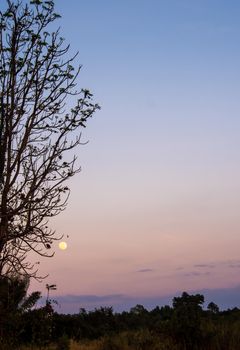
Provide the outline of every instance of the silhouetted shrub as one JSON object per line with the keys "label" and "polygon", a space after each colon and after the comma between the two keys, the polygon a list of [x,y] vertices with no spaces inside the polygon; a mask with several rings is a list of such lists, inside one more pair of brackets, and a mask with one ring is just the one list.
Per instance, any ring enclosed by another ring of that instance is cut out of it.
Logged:
{"label": "silhouetted shrub", "polygon": [[56,350],[70,350],[70,340],[66,334],[64,334],[58,339],[57,344]]}

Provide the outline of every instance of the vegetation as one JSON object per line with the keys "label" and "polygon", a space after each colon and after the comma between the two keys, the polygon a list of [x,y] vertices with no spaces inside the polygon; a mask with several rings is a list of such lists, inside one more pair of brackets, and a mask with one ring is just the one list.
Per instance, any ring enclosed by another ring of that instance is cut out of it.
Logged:
{"label": "vegetation", "polygon": [[[38,0],[25,1],[17,0],[6,0],[6,10],[0,13],[0,276],[21,271],[25,274],[36,276],[36,267],[26,260],[29,252],[35,252],[43,256],[52,256],[51,248],[53,241],[60,238],[55,233],[48,225],[49,218],[57,215],[65,209],[69,195],[69,189],[65,182],[81,170],[76,164],[76,157],[71,153],[81,142],[81,129],[86,126],[87,121],[100,106],[92,102],[92,95],[89,90],[76,88],[77,80],[81,66],[76,69],[72,66],[76,56],[69,57],[69,47],[60,35],[59,30],[49,32],[48,28],[54,28],[53,22],[60,16],[54,12],[54,1]],[[73,106],[68,110],[66,101],[69,105],[73,100]]]}
{"label": "vegetation", "polygon": [[[50,33],[48,29],[59,16],[54,10],[54,1],[41,0],[17,1],[6,0],[6,10],[0,13],[0,350],[50,349],[55,350],[224,350],[238,350],[240,342],[240,308],[220,312],[217,305],[212,302],[204,309],[204,295],[190,295],[185,292],[179,297],[175,297],[171,306],[157,307],[150,311],[138,304],[128,312],[115,313],[111,307],[102,307],[93,311],[80,309],[78,313],[71,315],[59,314],[54,311],[48,291],[56,289],[56,285],[47,285],[48,294],[45,306],[35,307],[41,296],[38,291],[27,296],[30,275],[36,277],[36,270],[32,264],[27,261],[28,253],[33,251],[43,256],[52,256],[51,249],[53,241],[59,238],[48,225],[49,218],[58,215],[66,206],[70,190],[66,185],[66,181],[80,170],[76,163],[76,157],[70,153],[77,146],[81,144],[81,129],[86,126],[87,121],[100,106],[92,102],[92,95],[88,89],[76,90],[76,84],[80,68],[74,69],[73,62],[76,57],[69,57],[69,46],[64,44],[64,40],[59,34],[59,30]],[[64,110],[69,96],[71,101],[73,96],[77,98],[69,112]]]}
{"label": "vegetation", "polygon": [[204,295],[190,295],[184,291],[180,297],[175,297],[171,306],[157,307],[149,311],[141,305],[137,305],[128,312],[115,313],[111,307],[102,307],[89,312],[81,308],[78,313],[72,315],[60,314],[54,312],[51,299],[47,299],[46,306],[37,308],[35,305],[41,296],[39,292],[35,292],[27,296],[28,278],[12,276],[9,278],[3,276],[0,280],[0,349],[5,350],[11,349],[26,350],[48,349],[53,350],[159,350],[239,350],[240,336],[240,309],[236,308],[225,311],[220,311],[217,305],[212,302],[204,309]]}

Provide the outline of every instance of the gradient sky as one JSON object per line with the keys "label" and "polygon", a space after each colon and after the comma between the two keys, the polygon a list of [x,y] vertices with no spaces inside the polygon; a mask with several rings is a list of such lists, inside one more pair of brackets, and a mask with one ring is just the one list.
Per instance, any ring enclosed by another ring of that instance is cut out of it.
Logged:
{"label": "gradient sky", "polygon": [[52,226],[61,234],[69,235],[67,251],[59,251],[56,245],[56,257],[42,261],[40,270],[42,274],[49,273],[49,277],[40,285],[33,281],[31,288],[44,291],[46,283],[57,283],[58,290],[51,295],[60,301],[62,312],[78,312],[79,307],[93,308],[102,305],[112,305],[117,309],[126,309],[138,302],[150,307],[162,302],[184,290],[190,292],[203,291],[224,307],[236,303],[232,295],[239,295],[240,277],[240,216],[240,105],[239,101],[240,81],[240,21],[240,2],[223,0],[94,0],[90,1],[74,0],[56,0],[56,9],[62,16],[59,22],[62,34],[71,45],[71,52],[79,51],[79,61],[83,66],[78,86],[91,89],[102,108],[89,123],[83,134],[83,140],[90,140],[88,145],[80,147],[77,152],[82,171],[70,183],[72,191],[67,210],[52,222]]}

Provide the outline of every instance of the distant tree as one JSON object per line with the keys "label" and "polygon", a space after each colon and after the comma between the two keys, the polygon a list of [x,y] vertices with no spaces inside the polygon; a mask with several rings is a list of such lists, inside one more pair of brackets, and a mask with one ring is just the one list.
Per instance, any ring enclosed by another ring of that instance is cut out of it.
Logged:
{"label": "distant tree", "polygon": [[136,305],[130,309],[128,317],[128,322],[129,328],[133,329],[138,329],[145,328],[148,323],[149,316],[149,312],[148,311],[143,305],[139,304]]}
{"label": "distant tree", "polygon": [[91,327],[92,337],[101,336],[102,336],[109,333],[113,331],[115,327],[115,322],[114,318],[113,309],[112,307],[99,307],[101,308],[97,308],[93,311],[89,312],[88,316],[88,320]]}
{"label": "distant tree", "polygon": [[144,307],[143,305],[138,304],[130,309],[130,313],[137,315],[143,315],[147,313],[148,312]]}
{"label": "distant tree", "polygon": [[46,303],[50,302],[49,301],[49,296],[50,290],[57,290],[57,288],[56,284],[51,284],[53,285],[46,284],[47,294]]}
{"label": "distant tree", "polygon": [[209,311],[214,314],[215,314],[219,313],[219,309],[218,305],[213,302],[210,302],[207,307],[208,311]]}
{"label": "distant tree", "polygon": [[162,307],[161,306],[160,313],[161,320],[165,321],[169,320],[172,316],[173,312],[173,309],[168,305],[166,305]]}
{"label": "distant tree", "polygon": [[181,296],[182,297],[174,297],[173,300],[173,307],[174,309],[185,308],[191,308],[192,310],[201,311],[202,311],[202,306],[204,302],[204,296],[200,294],[193,295],[189,295],[187,292],[183,292]]}
{"label": "distant tree", "polygon": [[[54,1],[32,0],[25,5],[21,0],[6,0],[6,10],[0,13],[0,276],[21,270],[25,274],[36,276],[37,268],[26,260],[28,253],[33,251],[43,256],[53,256],[48,251],[51,247],[54,240],[60,239],[48,225],[49,218],[56,216],[65,209],[69,195],[69,189],[64,182],[81,170],[76,165],[76,157],[70,153],[77,146],[82,144],[80,129],[86,126],[86,121],[100,107],[92,102],[92,95],[89,90],[77,90],[76,86],[81,66],[75,70],[72,64],[77,55],[69,58],[69,45],[64,45],[64,40],[59,34],[59,30],[49,32],[48,27],[60,16],[54,12]],[[67,98],[74,96],[76,100],[73,107],[69,109],[67,105]]]}
{"label": "distant tree", "polygon": [[204,296],[200,294],[193,295],[183,292],[181,297],[174,297],[173,300],[172,333],[175,334],[177,340],[182,341],[186,349],[193,350],[198,343],[200,346],[201,335],[201,316],[203,311],[202,306],[204,302]]}

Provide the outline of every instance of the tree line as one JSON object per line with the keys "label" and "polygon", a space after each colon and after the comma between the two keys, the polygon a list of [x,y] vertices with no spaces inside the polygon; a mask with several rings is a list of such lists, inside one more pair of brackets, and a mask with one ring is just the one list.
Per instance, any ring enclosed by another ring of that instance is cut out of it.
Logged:
{"label": "tree line", "polygon": [[151,310],[147,310],[143,305],[137,305],[129,310],[121,313],[115,312],[112,307],[101,307],[91,311],[87,311],[79,305],[79,310],[74,314],[60,314],[54,311],[54,300],[48,299],[43,307],[34,307],[41,296],[41,292],[34,292],[27,296],[29,278],[17,277],[9,279],[3,276],[0,280],[0,349],[19,349],[22,345],[48,349],[51,344],[55,344],[56,349],[69,349],[69,340],[73,339],[77,342],[88,340],[104,339],[104,350],[124,350],[124,343],[128,342],[128,349],[148,350],[153,349],[175,349],[192,350],[196,349],[215,350],[239,349],[240,333],[240,309],[236,308],[223,311],[213,302],[209,303],[204,309],[204,296],[200,294],[193,295],[183,292],[181,296],[174,297],[171,306],[157,306]]}

